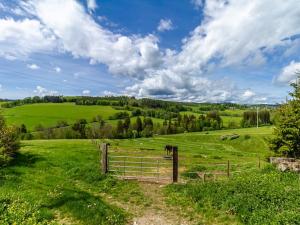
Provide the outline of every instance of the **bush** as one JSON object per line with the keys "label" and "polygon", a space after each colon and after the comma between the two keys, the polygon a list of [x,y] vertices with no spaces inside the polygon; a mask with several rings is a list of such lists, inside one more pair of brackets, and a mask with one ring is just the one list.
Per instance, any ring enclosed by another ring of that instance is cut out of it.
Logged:
{"label": "bush", "polygon": [[14,157],[20,148],[20,144],[18,130],[14,127],[4,127],[0,132],[0,139],[2,150],[2,154],[9,156]]}
{"label": "bush", "polygon": [[116,112],[118,113],[113,114],[115,115],[109,116],[109,120],[124,119],[130,116],[129,115],[127,112]]}
{"label": "bush", "polygon": [[56,125],[56,128],[66,127],[69,126],[68,122],[63,120],[59,121],[58,121]]}

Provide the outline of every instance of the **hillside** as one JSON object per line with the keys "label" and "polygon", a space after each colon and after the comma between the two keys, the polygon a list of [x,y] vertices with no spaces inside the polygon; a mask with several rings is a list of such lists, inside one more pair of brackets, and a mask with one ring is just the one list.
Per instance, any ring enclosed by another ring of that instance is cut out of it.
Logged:
{"label": "hillside", "polygon": [[[97,148],[88,140],[37,140],[35,141],[23,141],[21,151],[17,161],[8,167],[0,170],[0,202],[5,202],[6,208],[0,208],[0,221],[4,218],[9,222],[28,223],[28,221],[40,221],[44,224],[56,224],[102,224],[113,225],[132,224],[133,220],[142,221],[152,219],[151,214],[157,218],[168,216],[188,221],[200,217],[196,211],[188,216],[177,207],[168,205],[165,198],[173,196],[176,192],[168,192],[163,198],[164,192],[156,185],[150,185],[144,187],[133,181],[120,181],[100,175],[98,162],[99,158]],[[218,162],[228,160],[235,162],[257,164],[257,156],[264,157],[270,154],[266,146],[264,137],[271,134],[271,128],[252,128],[236,130],[237,133],[241,135],[239,139],[224,142],[220,140],[220,135],[230,134],[230,131],[214,131],[207,134],[201,133],[182,134],[167,136],[157,136],[153,138],[134,140],[110,140],[112,150],[116,148],[120,151],[141,151],[145,155],[164,155],[163,146],[170,143],[179,145],[180,161],[187,157],[191,160],[189,165]],[[10,212],[15,208],[19,209],[17,215]],[[250,135],[250,139],[244,139],[245,134]],[[176,216],[173,212],[178,212]]]}
{"label": "hillside", "polygon": [[[243,113],[247,111],[252,111],[254,106],[250,106],[227,103],[221,104],[168,102],[159,100],[147,99],[136,100],[136,99],[124,97],[66,97],[46,96],[43,98],[35,97],[26,99],[2,103],[1,111],[9,124],[13,124],[19,126],[23,123],[29,131],[34,131],[39,126],[46,128],[50,128],[55,127],[58,123],[63,121],[68,124],[71,125],[80,119],[84,119],[89,123],[95,122],[95,118],[99,117],[107,123],[116,126],[119,119],[114,117],[118,113],[126,112],[131,119],[132,125],[138,116],[149,117],[152,119],[153,123],[162,125],[165,120],[175,122],[180,113],[181,117],[189,116],[188,120],[193,120],[202,115],[204,116],[211,112],[217,112],[221,119],[220,128],[240,128],[243,117]],[[260,106],[265,109],[268,106]],[[272,108],[270,108],[271,115],[272,117]]]}
{"label": "hillside", "polygon": [[101,115],[106,121],[112,115],[119,111],[114,109],[110,106],[92,106],[76,105],[73,103],[41,103],[37,104],[32,104],[24,105],[12,108],[2,108],[3,114],[9,123],[17,125],[25,124],[31,131],[36,126],[40,124],[46,127],[55,126],[57,122],[62,120],[66,121],[71,124],[80,119],[85,119],[91,122],[94,116]]}

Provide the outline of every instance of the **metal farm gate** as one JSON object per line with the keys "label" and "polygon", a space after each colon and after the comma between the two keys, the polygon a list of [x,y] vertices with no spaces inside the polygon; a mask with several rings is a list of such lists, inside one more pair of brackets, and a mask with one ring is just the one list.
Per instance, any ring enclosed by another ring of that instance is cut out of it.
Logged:
{"label": "metal farm gate", "polygon": [[172,146],[172,155],[168,156],[147,156],[125,153],[115,152],[109,149],[109,145],[103,142],[100,146],[101,162],[101,169],[103,174],[109,173],[111,175],[123,179],[128,179],[133,180],[153,182],[162,183],[169,183],[178,181],[178,150],[176,146]]}

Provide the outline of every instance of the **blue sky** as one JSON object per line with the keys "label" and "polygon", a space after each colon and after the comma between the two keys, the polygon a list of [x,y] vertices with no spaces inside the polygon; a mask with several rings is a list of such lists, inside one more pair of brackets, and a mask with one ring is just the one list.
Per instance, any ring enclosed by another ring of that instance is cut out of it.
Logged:
{"label": "blue sky", "polygon": [[284,100],[289,89],[289,83],[294,81],[296,77],[295,72],[300,70],[300,4],[298,0],[252,0],[212,0],[208,1],[200,0],[79,0],[15,0],[11,1],[0,0],[0,98],[21,98],[37,95],[129,95],[181,101],[210,102],[269,103],[278,103]]}

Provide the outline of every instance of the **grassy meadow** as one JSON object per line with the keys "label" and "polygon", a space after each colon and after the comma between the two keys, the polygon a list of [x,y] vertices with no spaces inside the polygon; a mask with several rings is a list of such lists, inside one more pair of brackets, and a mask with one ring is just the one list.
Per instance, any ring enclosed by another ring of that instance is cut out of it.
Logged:
{"label": "grassy meadow", "polygon": [[[293,174],[282,174],[269,167],[264,160],[272,154],[268,148],[268,139],[272,134],[273,127],[262,127],[258,128],[250,128],[169,135],[155,136],[151,138],[101,140],[111,143],[110,149],[124,154],[137,153],[147,156],[165,156],[164,148],[166,144],[179,145],[180,178],[184,173],[183,169],[190,169],[196,166],[207,167],[211,164],[228,162],[245,165],[239,174],[233,174],[231,179],[204,183],[199,180],[194,180],[185,184],[178,184],[168,185],[162,188],[154,184],[151,188],[164,196],[158,199],[147,196],[141,185],[134,181],[124,181],[100,174],[98,149],[88,140],[42,140],[22,141],[22,148],[16,159],[8,166],[0,169],[0,224],[87,224],[120,225],[133,223],[134,219],[150,207],[158,212],[161,210],[159,204],[179,210],[177,214],[187,219],[190,224],[258,224],[262,221],[266,224],[298,224],[299,215],[297,212],[298,202],[292,201],[299,198],[298,191],[299,185],[298,176]],[[239,138],[232,140],[221,140],[221,136],[238,134]],[[258,170],[258,160],[260,156],[263,169]],[[283,193],[288,192],[291,198]]]}
{"label": "grassy meadow", "polygon": [[[44,127],[52,127],[56,125],[58,121],[65,121],[72,125],[77,119],[85,119],[90,123],[95,116],[101,115],[104,120],[108,123],[113,125],[117,124],[118,120],[109,120],[109,117],[118,112],[125,111],[127,110],[115,110],[112,106],[84,105],[77,105],[73,103],[41,103],[37,104],[27,104],[11,108],[0,108],[0,112],[7,120],[8,124],[13,124],[19,126],[24,123],[30,131],[33,131],[36,126],[41,125]],[[221,112],[220,114],[223,121],[223,125],[226,129],[229,124],[233,122],[239,128],[242,117],[243,110],[235,109],[237,110],[226,110]],[[186,111],[180,113],[183,115],[195,115],[197,118],[200,114],[195,111]],[[152,118],[154,124],[158,123],[162,124],[165,119],[156,118]],[[136,119],[136,117],[132,117],[131,120],[133,123]],[[130,110],[126,112],[130,114]]]}
{"label": "grassy meadow", "polygon": [[[126,139],[102,140],[111,143],[110,149],[126,154],[130,154],[134,150],[134,154],[138,154],[152,156],[160,156],[165,154],[164,149],[165,145],[169,144],[178,146],[179,152],[179,162],[181,175],[184,175],[184,171],[194,171],[198,170],[198,166],[207,170],[225,170],[226,165],[219,166],[213,164],[226,164],[229,159],[233,170],[247,170],[257,168],[260,160],[262,165],[266,164],[266,158],[273,154],[269,151],[267,142],[272,133],[273,127],[263,127],[259,128],[250,128],[204,132],[188,133],[171,135],[155,136],[152,138]],[[226,135],[231,135],[233,134],[237,134],[241,136],[233,140],[221,140],[221,136]]]}
{"label": "grassy meadow", "polygon": [[130,215],[126,212],[108,201],[105,197],[105,193],[109,193],[110,197],[119,202],[129,202],[135,204],[143,204],[147,202],[144,198],[143,194],[134,182],[128,182],[116,181],[112,178],[101,176],[99,171],[98,156],[99,154],[95,147],[87,140],[49,140],[45,141],[26,141],[22,142],[22,149],[16,161],[11,165],[5,168],[0,169],[0,224],[6,225],[11,224],[86,224],[97,225],[101,224],[114,225],[125,224]]}
{"label": "grassy meadow", "polygon": [[92,106],[76,105],[72,103],[58,103],[60,104],[52,103],[42,103],[40,104],[30,104],[16,107],[12,108],[2,108],[2,113],[6,119],[9,124],[13,124],[18,125],[25,124],[31,131],[36,126],[40,124],[46,127],[55,126],[57,122],[62,120],[66,121],[71,124],[80,119],[87,119],[87,121],[91,121],[94,116],[101,115],[104,120],[108,120],[108,117],[119,111],[109,106]]}
{"label": "grassy meadow", "polygon": [[[21,149],[16,158],[9,165],[0,168],[0,224],[7,225],[14,224],[29,225],[33,224],[118,225],[131,225],[142,215],[147,222],[149,213],[160,217],[167,211],[169,216],[174,218],[169,225],[182,224],[178,219],[183,218],[189,225],[210,224],[299,224],[299,181],[297,175],[290,173],[280,173],[269,166],[267,158],[273,154],[269,149],[268,142],[273,132],[273,126],[265,126],[257,128],[239,128],[244,110],[229,110],[219,111],[225,129],[211,131],[191,132],[169,135],[155,135],[145,138],[100,139],[100,142],[110,143],[110,154],[159,157],[164,161],[165,152],[164,147],[168,145],[178,146],[179,160],[179,184],[160,185],[139,183],[135,181],[118,180],[110,176],[101,176],[99,161],[99,149],[88,139],[33,140],[21,141]],[[111,115],[126,110],[117,110],[111,106],[85,105],[76,105],[72,103],[40,103],[0,109],[8,124],[24,124],[31,132],[39,123],[45,127],[52,127],[62,120],[72,124],[79,119],[86,119],[91,126],[93,117],[100,115],[106,122],[115,126],[119,120],[108,120]],[[212,175],[204,183],[197,174],[204,171],[226,171],[228,160],[230,164],[230,180],[225,176],[213,182]],[[201,112],[194,105],[191,111],[179,112],[183,114],[199,116]],[[171,167],[160,166],[163,175],[171,176]],[[163,119],[152,118],[154,124],[163,123]],[[135,122],[137,117],[131,117],[131,122]],[[230,125],[236,129],[228,129]],[[286,191],[290,196],[283,195]],[[237,134],[236,138],[229,138]]]}

